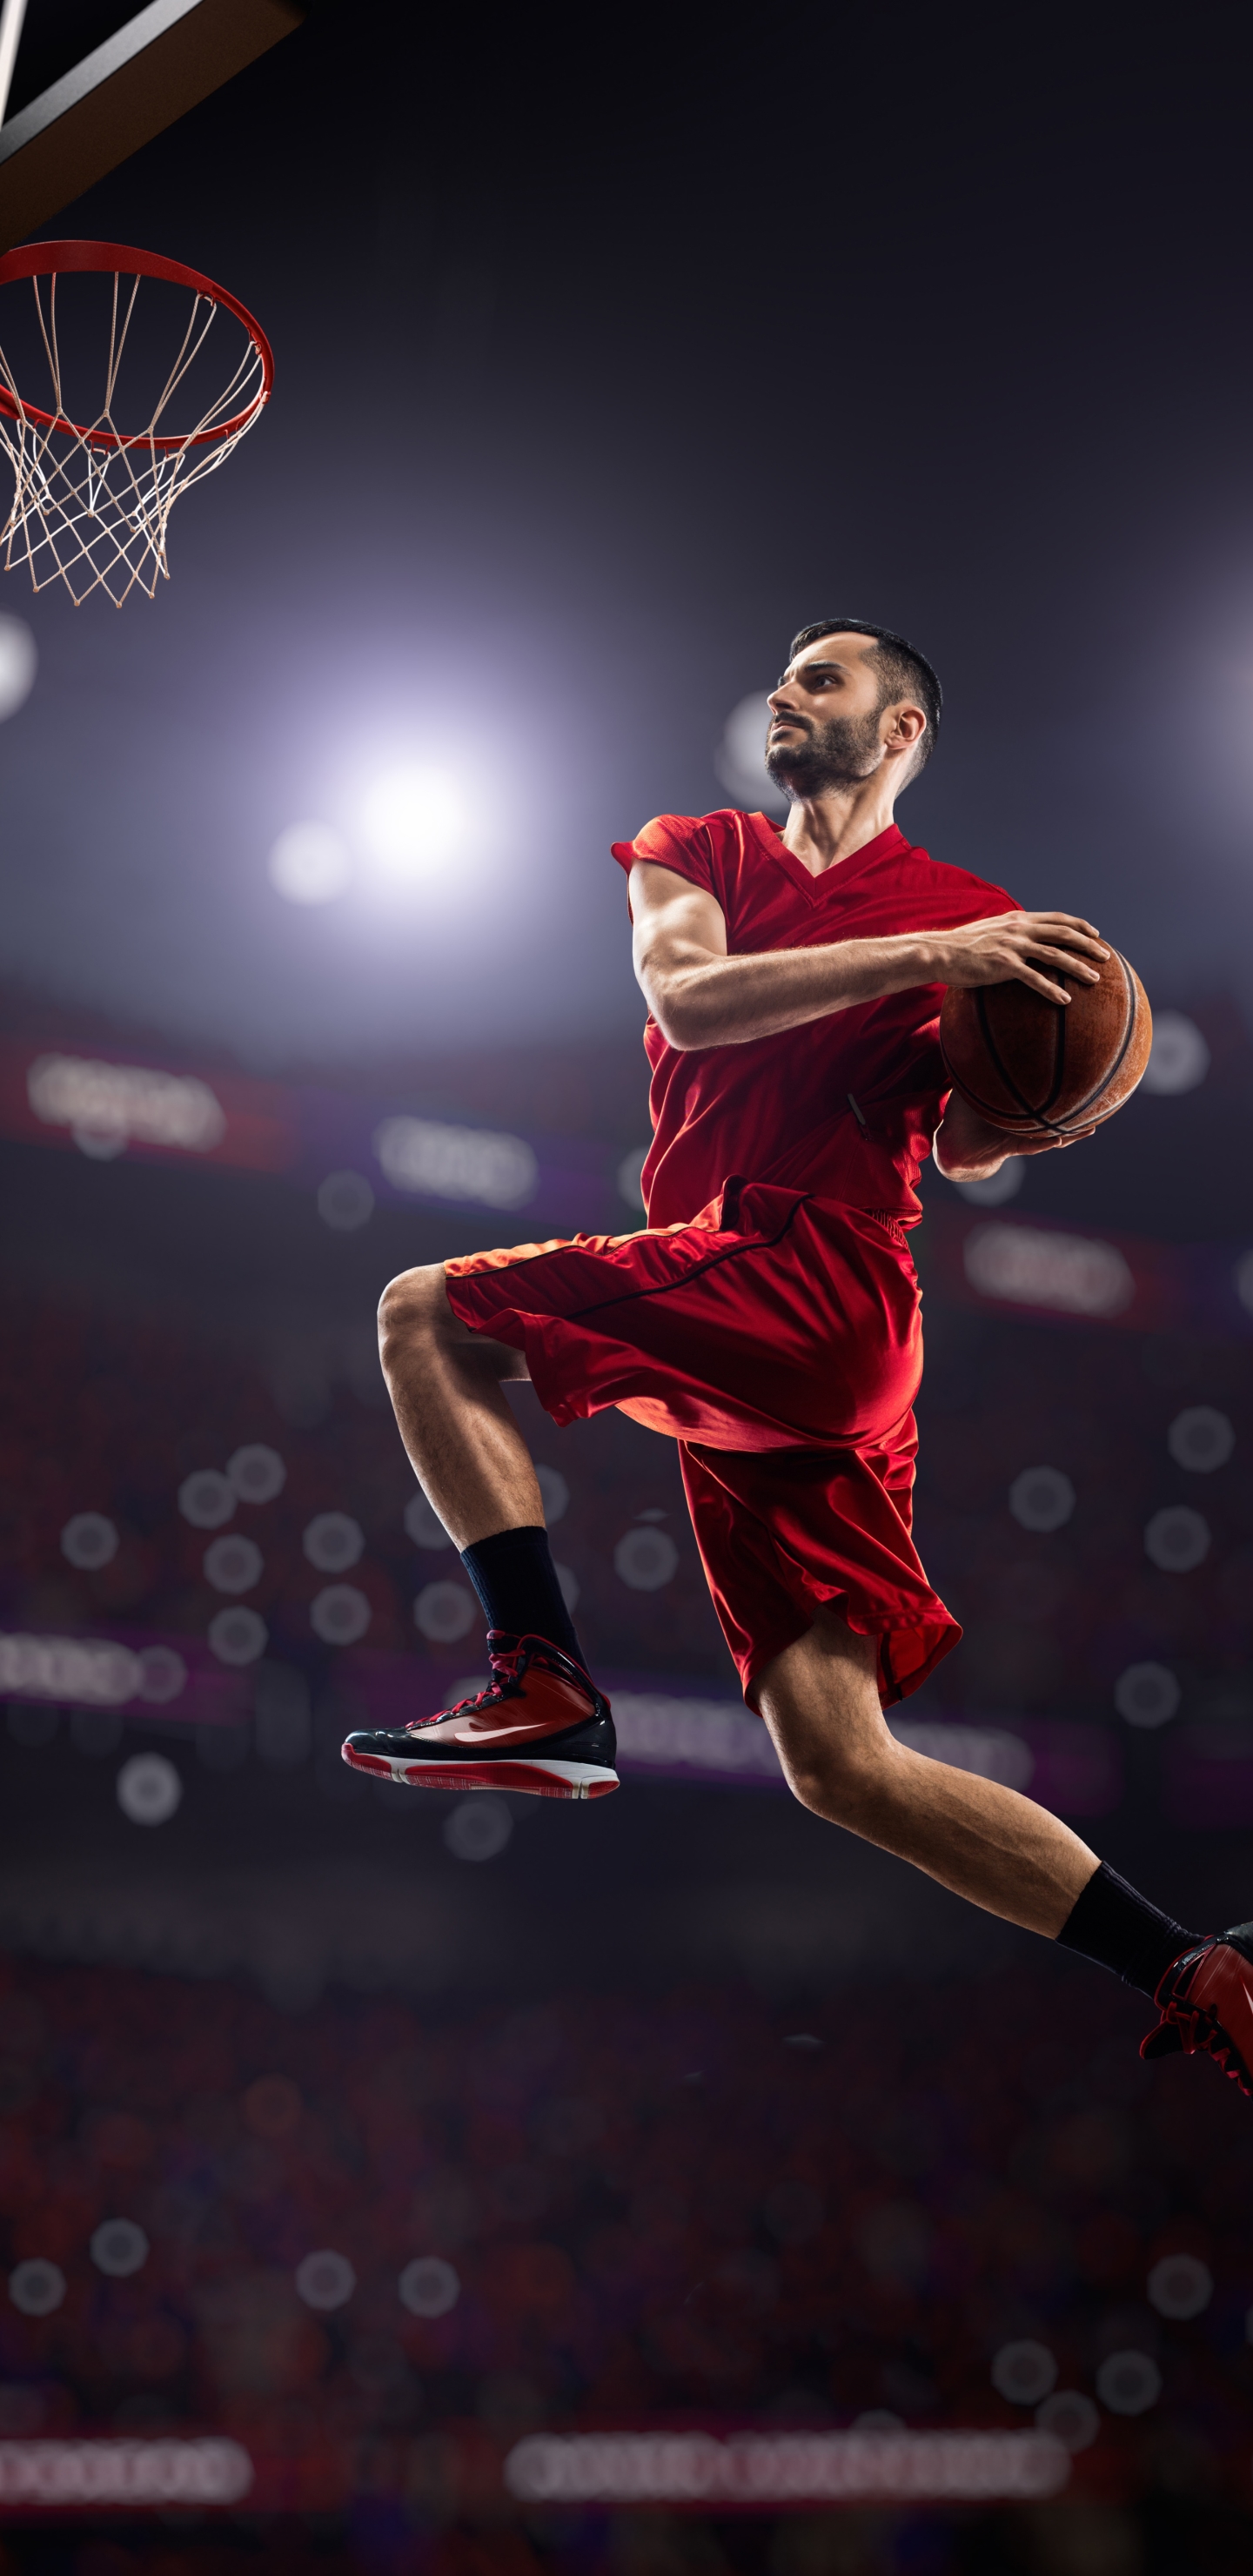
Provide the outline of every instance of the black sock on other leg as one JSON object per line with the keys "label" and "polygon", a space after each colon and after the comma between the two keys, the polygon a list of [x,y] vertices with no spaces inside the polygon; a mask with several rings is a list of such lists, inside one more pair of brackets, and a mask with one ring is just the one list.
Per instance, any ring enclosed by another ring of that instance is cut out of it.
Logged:
{"label": "black sock on other leg", "polygon": [[1083,1890],[1056,1938],[1061,1944],[1110,1969],[1127,1984],[1153,1997],[1172,1961],[1203,1938],[1160,1911],[1103,1862]]}
{"label": "black sock on other leg", "polygon": [[584,1653],[563,1597],[544,1526],[526,1525],[493,1535],[461,1551],[461,1561],[479,1599],[490,1628],[543,1637],[587,1669]]}

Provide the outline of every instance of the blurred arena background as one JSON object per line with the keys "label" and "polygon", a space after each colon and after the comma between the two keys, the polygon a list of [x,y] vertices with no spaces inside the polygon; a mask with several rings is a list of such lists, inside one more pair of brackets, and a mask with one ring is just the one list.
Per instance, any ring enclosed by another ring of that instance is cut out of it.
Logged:
{"label": "blurred arena background", "polygon": [[[705,1594],[668,1445],[613,1414],[559,1435],[520,1389],[569,1598],[619,1714],[624,1795],[579,1813],[520,1798],[405,1796],[343,1768],[344,1730],[439,1704],[482,1671],[481,1621],[453,1551],[414,1491],[377,1372],[373,1306],[397,1268],[498,1242],[631,1227],[647,1125],[641,1015],[609,844],[654,812],[764,803],[761,702],[796,624],[835,605],[916,634],[949,693],[942,751],[900,815],[910,836],[1040,902],[1085,911],[1141,968],[1159,1033],[1141,1094],[1093,1144],[962,1192],[927,1173],[919,1544],[966,1640],[894,1721],[908,1740],[1038,1795],[1188,1922],[1253,1913],[1253,1263],[1247,357],[1224,323],[1240,230],[1231,106],[1211,75],[1234,13],[1207,5],[1127,62],[1118,13],[1031,13],[990,53],[979,20],[735,16],[485,27],[480,46],[385,7],[327,11],[86,197],[62,228],[153,244],[230,282],[276,343],[275,401],[228,474],[181,505],[168,587],[120,615],[6,585],[0,605],[4,893],[0,1161],[6,1236],[0,1645],[0,2576],[218,2576],[252,2562],[298,2576],[603,2576],[1205,2576],[1247,2563],[1253,2484],[1251,2112],[1209,2066],[1140,2067],[1147,2007],[1097,1971],[976,1914],[797,1808],[742,1703]],[[648,2437],[648,2451],[578,2452],[589,2435]]]}

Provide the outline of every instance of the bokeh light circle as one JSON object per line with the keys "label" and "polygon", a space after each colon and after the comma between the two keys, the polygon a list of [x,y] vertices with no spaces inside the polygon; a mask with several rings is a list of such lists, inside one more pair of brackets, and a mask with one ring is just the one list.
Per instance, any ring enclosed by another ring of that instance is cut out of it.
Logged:
{"label": "bokeh light circle", "polygon": [[176,1813],[184,1792],[179,1772],[166,1756],[155,1753],[133,1755],[124,1765],[117,1776],[116,1791],[118,1804],[131,1822],[144,1827],[156,1827],[169,1820]]}
{"label": "bokeh light circle", "polygon": [[1214,2289],[1213,2273],[1202,2260],[1185,2252],[1162,2257],[1148,2273],[1147,2297],[1160,2314],[1173,2320],[1188,2320],[1202,2313],[1210,2303]]}
{"label": "bokeh light circle", "polygon": [[1183,1409],[1170,1423],[1167,1435],[1168,1453],[1177,1464],[1194,1473],[1212,1473],[1227,1463],[1235,1448],[1235,1430],[1228,1416],[1213,1406],[1194,1406]]}
{"label": "bokeh light circle", "polygon": [[287,1469],[281,1455],[270,1445],[263,1443],[249,1443],[238,1448],[227,1461],[227,1478],[239,1499],[255,1506],[273,1500],[285,1485]]}
{"label": "bokeh light circle", "polygon": [[364,1535],[357,1521],[345,1512],[327,1512],[316,1516],[305,1528],[302,1538],[303,1551],[308,1561],[320,1571],[336,1573],[345,1571],[359,1561],[365,1546]]}
{"label": "bokeh light circle", "polygon": [[1143,2352],[1132,2349],[1110,2354],[1101,2364],[1096,2375],[1097,2394],[1110,2412],[1125,2416],[1139,2416],[1156,2404],[1162,2389],[1161,2373],[1156,2363]]}
{"label": "bokeh light circle", "polygon": [[151,1704],[167,1704],[180,1696],[188,1681],[187,1665],[178,1651],[161,1643],[142,1648],[137,1657],[139,1668],[139,1698]]}
{"label": "bokeh light circle", "polygon": [[357,2278],[354,2267],[346,2256],[331,2249],[321,2249],[305,2256],[295,2270],[295,2284],[298,2294],[306,2305],[319,2312],[330,2313],[346,2305],[355,2291]]}
{"label": "bokeh light circle", "polygon": [[566,1478],[560,1471],[538,1462],[535,1469],[546,1525],[551,1528],[564,1517],[569,1505],[570,1491]]}
{"label": "bokeh light circle", "polygon": [[403,1525],[407,1535],[415,1546],[424,1551],[437,1552],[452,1547],[453,1541],[424,1492],[420,1488],[409,1499],[403,1515]]}
{"label": "bokeh light circle", "polygon": [[503,1800],[489,1793],[478,1792],[458,1802],[446,1818],[442,1828],[445,1847],[459,1860],[470,1863],[485,1862],[499,1855],[511,1840],[514,1828],[511,1813]]}
{"label": "bokeh light circle", "polygon": [[241,1594],[253,1588],[260,1579],[264,1569],[264,1560],[260,1549],[252,1539],[239,1533],[221,1536],[211,1542],[204,1555],[203,1568],[206,1579],[216,1590],[228,1594]]}
{"label": "bokeh light circle", "polygon": [[434,2320],[450,2312],[460,2296],[461,2283],[453,2265],[441,2256],[418,2257],[406,2265],[399,2276],[397,2287],[401,2302],[412,2315]]}
{"label": "bokeh light circle", "polygon": [[667,1533],[656,1528],[637,1527],[624,1534],[614,1548],[613,1563],[618,1578],[627,1588],[640,1592],[651,1592],[664,1588],[673,1578],[679,1563],[678,1549]]}
{"label": "bokeh light circle", "polygon": [[244,1667],[260,1659],[268,1642],[268,1627],[260,1614],[250,1607],[242,1604],[219,1611],[209,1623],[207,1635],[210,1648],[219,1661],[233,1667]]}
{"label": "bokeh light circle", "polygon": [[142,2269],[149,2254],[149,2240],[142,2227],[126,2217],[104,2220],[95,2230],[90,2240],[91,2258],[97,2269],[109,2277],[126,2279]]}
{"label": "bokeh light circle", "polygon": [[233,1517],[237,1502],[236,1489],[229,1478],[216,1469],[195,1470],[184,1478],[178,1489],[178,1507],[183,1517],[194,1527],[211,1529],[220,1528]]}
{"label": "bokeh light circle", "polygon": [[322,1222],[333,1231],[350,1232],[360,1230],[368,1221],[375,1207],[375,1192],[366,1177],[354,1169],[345,1168],[331,1173],[321,1183],[317,1192],[317,1209]]}
{"label": "bokeh light circle", "polygon": [[64,2301],[67,2286],[64,2273],[57,2264],[46,2258],[33,2257],[20,2262],[9,2275],[9,2295],[13,2305],[22,2313],[35,2318],[52,2314]]}
{"label": "bokeh light circle", "polygon": [[1182,1696],[1180,1682],[1168,1668],[1156,1662],[1141,1662],[1128,1667],[1117,1680],[1114,1692],[1114,1706],[1127,1724],[1140,1728],[1154,1728],[1168,1722],[1177,1712]]}
{"label": "bokeh light circle", "polygon": [[1152,1516],[1144,1531],[1145,1553],[1160,1570],[1176,1573],[1190,1572],[1200,1565],[1209,1553],[1211,1536],[1207,1522],[1199,1512],[1187,1505],[1163,1508]]}
{"label": "bokeh light circle", "polygon": [[1210,1049],[1201,1031],[1192,1020],[1177,1011],[1164,1011],[1155,1015],[1151,1051],[1142,1079],[1142,1088],[1150,1094],[1165,1095],[1187,1093],[1202,1084],[1210,1067]]}
{"label": "bokeh light circle", "polygon": [[90,1571],[101,1569],[116,1556],[119,1545],[119,1533],[113,1521],[98,1512],[85,1512],[73,1515],[61,1531],[61,1551],[69,1563],[79,1570]]}
{"label": "bokeh light circle", "polygon": [[441,1581],[425,1586],[414,1601],[415,1624],[432,1643],[453,1643],[465,1636],[474,1624],[479,1606],[475,1597],[466,1585],[450,1581]]}
{"label": "bokeh light circle", "polygon": [[1059,2390],[1050,2396],[1037,2408],[1034,2419],[1038,2428],[1060,2441],[1067,2450],[1076,2453],[1091,2446],[1100,2429],[1100,2413],[1093,2400],[1081,2391]]}
{"label": "bokeh light circle", "polygon": [[1037,1533],[1050,1533],[1065,1525],[1073,1515],[1076,1499],[1075,1489],[1069,1477],[1061,1470],[1045,1465],[1022,1470],[1009,1488],[1009,1508],[1018,1525]]}
{"label": "bokeh light circle", "polygon": [[991,2367],[992,2384],[1000,2395],[1014,2404],[1033,2407],[1053,2390],[1058,2374],[1058,2364],[1052,2352],[1041,2341],[1022,2339],[1006,2343],[996,2352]]}
{"label": "bokeh light circle", "polygon": [[336,1584],[322,1588],[310,1604],[310,1621],[315,1633],[324,1643],[334,1646],[345,1646],[355,1642],[366,1633],[371,1623],[372,1613],[368,1597],[358,1587],[347,1584]]}

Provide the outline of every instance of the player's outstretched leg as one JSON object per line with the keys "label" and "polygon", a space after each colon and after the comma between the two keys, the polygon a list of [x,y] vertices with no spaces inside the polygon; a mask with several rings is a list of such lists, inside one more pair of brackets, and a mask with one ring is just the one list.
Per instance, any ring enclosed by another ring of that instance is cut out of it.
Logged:
{"label": "player's outstretched leg", "polygon": [[552,1561],[534,1467],[502,1389],[503,1380],[526,1378],[525,1360],[515,1350],[472,1333],[452,1315],[441,1265],[404,1273],[386,1289],[380,1308],[380,1347],[384,1371],[407,1452],[427,1496],[455,1542],[487,1618],[491,1683],[455,1708],[393,1729],[352,1733],[342,1749],[349,1765],[403,1785],[448,1789],[493,1788],[563,1798],[599,1797],[618,1787],[615,1740],[610,1703],[591,1681]]}
{"label": "player's outstretched leg", "polygon": [[906,1860],[969,1901],[1094,1959],[1158,2002],[1163,2019],[1142,2045],[1146,2058],[1180,2050],[1208,2052],[1246,2092],[1253,2092],[1253,1923],[1209,1936],[1197,1935],[1152,1905],[1106,1865],[1061,1821],[1018,1792],[960,1771],[897,1743],[885,1723],[878,1698],[874,1639],[854,1635],[834,1614],[823,1613],[811,1629],[761,1672],[753,1690],[794,1794],[811,1810]]}

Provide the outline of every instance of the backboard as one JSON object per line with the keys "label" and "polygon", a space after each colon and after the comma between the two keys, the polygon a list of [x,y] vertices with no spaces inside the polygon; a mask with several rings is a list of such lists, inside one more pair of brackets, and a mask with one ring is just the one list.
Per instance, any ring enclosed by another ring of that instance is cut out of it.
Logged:
{"label": "backboard", "polygon": [[62,209],[302,23],[306,0],[153,0],[137,11],[124,0],[27,0],[5,0],[0,21],[0,71],[6,46],[14,58],[8,111],[0,130],[0,253],[45,227]]}

